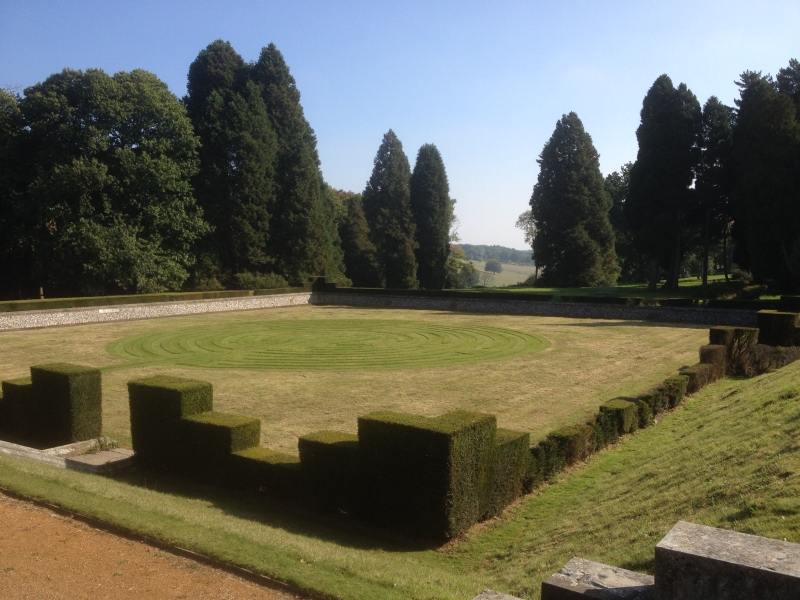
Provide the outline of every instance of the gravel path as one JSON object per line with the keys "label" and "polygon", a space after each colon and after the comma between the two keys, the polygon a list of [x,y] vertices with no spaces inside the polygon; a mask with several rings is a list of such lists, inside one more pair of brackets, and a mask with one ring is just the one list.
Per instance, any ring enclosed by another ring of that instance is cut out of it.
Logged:
{"label": "gravel path", "polygon": [[94,599],[98,598],[143,599],[215,599],[292,600],[300,597],[260,586],[227,573],[137,542],[115,536],[32,504],[13,499],[0,493],[0,596],[4,599]]}

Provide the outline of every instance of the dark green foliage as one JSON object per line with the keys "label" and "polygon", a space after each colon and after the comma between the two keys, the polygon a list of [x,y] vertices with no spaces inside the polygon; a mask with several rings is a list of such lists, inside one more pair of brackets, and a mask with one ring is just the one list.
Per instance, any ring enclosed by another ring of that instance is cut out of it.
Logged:
{"label": "dark green foliage", "polygon": [[566,467],[587,458],[594,448],[594,430],[589,424],[579,424],[560,428],[552,432],[539,444],[542,449],[543,458],[542,475],[547,481]]}
{"label": "dark green foliage", "polygon": [[[651,414],[654,417],[664,411],[668,406],[669,401],[665,396],[664,389],[659,386],[656,386],[637,396],[637,404],[643,403],[647,405]],[[643,411],[646,415],[647,410]]]}
{"label": "dark green foliage", "polygon": [[[630,191],[624,209],[637,249],[670,270],[666,288],[677,289],[679,268],[685,248],[685,223],[692,196],[691,185],[694,179],[694,169],[699,159],[698,138],[700,131],[702,114],[697,99],[683,82],[676,89],[667,75],[662,75],[654,83],[644,98],[640,125],[636,132],[639,148],[636,161],[630,171]],[[658,269],[651,271],[650,288],[655,291]]]}
{"label": "dark green foliage", "polygon": [[271,267],[268,247],[270,215],[275,199],[274,183],[277,140],[258,87],[247,79],[247,66],[227,41],[217,40],[201,51],[190,67],[185,105],[201,143],[199,154],[200,168],[193,181],[198,204],[203,208],[206,219],[215,229],[203,248],[227,275],[245,270],[260,271]]}
{"label": "dark green foliage", "polygon": [[545,446],[540,442],[534,444],[529,447],[528,464],[528,472],[526,478],[523,483],[523,488],[526,493],[531,492],[545,482],[545,469],[546,461]]}
{"label": "dark green foliage", "polygon": [[487,512],[494,477],[496,420],[495,416],[459,411],[431,419],[394,412],[377,412],[358,418],[359,443],[365,467],[365,479],[370,482],[366,504],[369,516],[387,526],[404,532],[429,538],[450,539],[465,531]]}
{"label": "dark green foliage", "polygon": [[709,329],[709,345],[721,345],[730,348],[733,344],[736,327],[728,326],[717,326]]}
{"label": "dark green foliage", "polygon": [[352,434],[330,431],[321,431],[300,437],[298,441],[299,456],[303,471],[307,478],[313,495],[312,502],[323,507],[340,509],[349,512],[358,509],[358,502],[363,496],[358,437]]}
{"label": "dark green foliage", "polygon": [[699,352],[700,364],[713,364],[721,367],[723,374],[727,371],[727,355],[728,351],[726,346],[722,345],[705,345],[700,347]]}
{"label": "dark green foliage", "polygon": [[38,406],[39,418],[36,425],[36,434],[43,444],[53,447],[99,437],[102,431],[102,399],[101,376],[99,369],[65,363],[31,366],[31,378],[34,392]]}
{"label": "dark green foliage", "polygon": [[617,424],[617,431],[619,435],[630,433],[638,429],[638,411],[635,403],[622,398],[617,398],[608,401],[599,407],[600,412],[610,413]]}
{"label": "dark green foliage", "polygon": [[344,254],[345,272],[346,276],[351,279],[354,286],[361,287],[383,287],[384,282],[379,269],[376,249],[370,238],[370,230],[363,210],[361,194],[350,194],[344,200],[346,213],[339,226],[339,233]]}
{"label": "dark green foliage", "polygon": [[496,259],[490,259],[486,261],[485,267],[485,271],[490,272],[497,273],[501,273],[503,269],[501,263]]}
{"label": "dark green foliage", "polygon": [[659,298],[657,301],[659,306],[670,307],[678,307],[685,308],[694,306],[696,304],[696,300],[689,298]]}
{"label": "dark green foliage", "polygon": [[686,376],[679,375],[679,376],[667,378],[661,386],[666,402],[667,408],[674,408],[682,402],[686,394],[687,387],[690,379]]}
{"label": "dark green foliage", "polygon": [[758,343],[771,346],[790,346],[794,345],[795,333],[795,328],[800,326],[800,314],[775,311],[759,311],[758,316],[758,326],[759,330]]}
{"label": "dark green foliage", "polygon": [[707,385],[716,381],[724,376],[724,369],[723,365],[715,364],[697,364],[690,367],[685,367],[680,370],[681,374],[688,377],[687,394],[692,394],[698,391]]}
{"label": "dark green foliage", "polygon": [[154,466],[162,466],[174,461],[179,444],[179,422],[181,418],[213,410],[213,386],[207,382],[168,376],[155,376],[132,381],[128,383],[132,444],[138,460]]}
{"label": "dark green foliage", "polygon": [[270,222],[270,255],[275,261],[275,271],[295,284],[313,274],[320,274],[335,277],[341,275],[344,270],[336,220],[334,198],[325,188],[319,166],[315,134],[305,118],[300,101],[300,93],[282,55],[273,43],[262,50],[258,61],[250,67],[249,78],[258,86],[273,129],[277,137],[277,150],[274,181],[275,204]]}
{"label": "dark green foliage", "polygon": [[391,129],[384,136],[375,158],[373,171],[363,193],[363,207],[370,230],[371,238],[377,250],[379,270],[387,288],[403,289],[414,288],[418,286],[417,274],[415,228],[410,203],[410,184],[411,176],[409,164],[400,141]]}
{"label": "dark green foliage", "polygon": [[623,283],[639,282],[647,279],[650,262],[647,256],[641,253],[633,241],[633,234],[624,210],[630,191],[630,171],[633,163],[627,163],[617,172],[613,172],[605,178],[604,187],[612,201],[612,205],[609,211],[609,220],[613,228],[617,261],[620,270],[619,281]]}
{"label": "dark green foliage", "polygon": [[773,280],[785,291],[800,289],[800,194],[800,117],[796,101],[796,90],[792,91],[792,67],[781,75],[782,84],[777,84],[771,77],[752,72],[743,73],[739,82],[740,98],[736,100],[738,111],[734,134],[734,155],[738,176],[734,193],[737,239],[736,262],[752,271],[756,284]]}
{"label": "dark green foliage", "polygon": [[39,416],[31,378],[19,378],[2,382],[3,410],[4,421],[0,425],[4,434],[13,440],[23,442],[35,442],[36,423]]}
{"label": "dark green foliage", "polygon": [[526,479],[528,478],[530,454],[529,449],[531,436],[527,433],[498,428],[496,432],[496,442],[494,479],[485,518],[490,518],[501,513],[503,509],[526,491]]}
{"label": "dark green foliage", "polygon": [[424,144],[419,150],[410,183],[410,206],[416,228],[416,240],[418,244],[415,254],[418,267],[417,274],[420,286],[426,289],[441,290],[445,283],[445,265],[449,251],[450,209],[449,186],[443,160],[436,146],[432,144]]}
{"label": "dark green foliage", "polygon": [[239,415],[215,412],[203,412],[182,417],[179,421],[177,461],[183,470],[205,476],[219,477],[227,467],[230,454],[258,446],[260,441],[260,420]]}
{"label": "dark green foliage", "polygon": [[306,498],[305,485],[305,478],[298,457],[277,452],[258,446],[235,452],[228,457],[228,479],[233,485],[247,489],[262,491],[274,496],[290,500],[302,500]]}
{"label": "dark green foliage", "polygon": [[634,399],[638,410],[639,428],[645,428],[652,424],[655,416],[647,397],[638,397]]}
{"label": "dark green foliage", "polygon": [[536,233],[533,243],[535,263],[543,269],[541,280],[543,285],[566,287],[577,287],[614,284],[619,273],[614,248],[614,235],[608,216],[612,201],[604,189],[604,182],[599,166],[599,156],[577,115],[571,113],[562,117],[549,141],[545,145],[539,158],[540,172],[530,201]]}
{"label": "dark green foliage", "polygon": [[18,201],[16,250],[0,261],[14,260],[14,276],[3,284],[33,295],[41,285],[49,296],[64,295],[179,290],[194,263],[193,244],[209,230],[191,192],[190,179],[197,170],[197,141],[183,105],[155,75],[139,69],[110,76],[99,70],[77,71],[66,69],[25,90],[19,106],[23,129],[15,144],[20,161],[17,185]]}

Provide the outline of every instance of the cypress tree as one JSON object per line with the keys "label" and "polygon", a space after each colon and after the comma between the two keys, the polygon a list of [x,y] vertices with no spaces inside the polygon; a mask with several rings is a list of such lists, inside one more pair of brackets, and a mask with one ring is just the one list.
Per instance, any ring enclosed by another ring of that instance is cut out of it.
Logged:
{"label": "cypress tree", "polygon": [[377,250],[379,270],[385,282],[386,287],[403,289],[416,288],[418,284],[416,276],[417,266],[414,252],[417,246],[415,239],[415,228],[410,206],[410,167],[401,143],[391,128],[384,136],[375,158],[372,174],[363,193],[363,207],[370,229],[372,240]]}
{"label": "cypress tree", "polygon": [[216,262],[228,276],[238,272],[269,270],[271,263],[268,246],[271,211],[275,201],[273,180],[277,141],[258,87],[248,81],[245,63],[228,42],[217,40],[204,49],[190,67],[185,105],[201,142],[200,155],[201,167],[193,182],[197,199],[214,231],[206,243],[207,261]]}
{"label": "cypress tree", "polygon": [[667,75],[662,75],[654,83],[644,98],[640,124],[636,133],[639,146],[637,157],[630,174],[630,194],[625,206],[625,214],[632,229],[635,241],[641,252],[650,256],[653,261],[649,289],[654,290],[658,280],[658,265],[669,266],[669,273],[666,288],[677,289],[679,269],[685,247],[686,221],[692,199],[691,185],[694,178],[694,170],[699,158],[698,138],[701,122],[700,104],[683,82],[676,89]]}
{"label": "cypress tree", "polygon": [[425,144],[419,149],[410,185],[410,204],[416,228],[418,276],[420,285],[427,289],[442,289],[445,282],[445,265],[449,252],[450,207],[449,188],[445,167],[438,149],[432,144]]}
{"label": "cypress tree", "polygon": [[298,282],[310,275],[321,274],[336,278],[341,276],[344,269],[335,218],[334,199],[326,192],[319,166],[315,134],[306,120],[300,102],[300,93],[283,57],[273,43],[262,50],[259,59],[250,69],[250,76],[259,87],[273,128],[277,136],[277,151],[275,181],[277,199],[273,213],[270,247],[276,263],[277,271],[293,282]]}
{"label": "cypress tree", "polygon": [[339,230],[346,269],[345,273],[348,278],[352,280],[353,285],[359,287],[383,287],[384,283],[379,273],[375,245],[370,241],[369,229],[362,205],[362,194],[348,194],[344,201],[346,212],[339,226]]}
{"label": "cypress tree", "polygon": [[540,172],[530,201],[536,233],[533,243],[536,264],[543,269],[542,282],[553,286],[576,287],[614,284],[619,272],[616,262],[613,231],[608,218],[611,200],[604,188],[604,181],[599,166],[599,156],[577,115],[573,111],[558,121],[554,133],[544,147],[538,161]]}

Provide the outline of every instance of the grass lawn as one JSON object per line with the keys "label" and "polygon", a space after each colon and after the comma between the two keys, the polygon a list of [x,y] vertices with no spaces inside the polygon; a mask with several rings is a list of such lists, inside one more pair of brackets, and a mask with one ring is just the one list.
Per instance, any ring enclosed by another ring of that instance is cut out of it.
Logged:
{"label": "grass lawn", "polygon": [[633,322],[401,310],[385,310],[308,306],[0,333],[0,378],[26,377],[30,365],[64,360],[103,368],[103,432],[125,444],[130,443],[127,381],[152,374],[169,374],[207,380],[215,385],[215,409],[255,417],[262,421],[261,445],[280,451],[296,453],[298,436],[325,428],[356,433],[356,416],[377,410],[395,410],[431,416],[458,409],[496,413],[499,426],[530,431],[534,441],[559,425],[575,423],[607,399],[644,390],[684,365],[697,363],[698,347],[707,341],[707,330],[701,327]]}
{"label": "grass lawn", "polygon": [[[502,272],[498,274],[494,274],[489,285],[492,287],[503,287],[517,284],[523,282],[530,276],[534,274],[535,269],[533,265],[521,265],[502,263]],[[471,261],[478,271],[485,271],[485,261]]]}
{"label": "grass lawn", "polygon": [[468,599],[487,586],[525,598],[538,599],[541,581],[575,555],[640,571],[652,571],[654,546],[675,522],[682,519],[800,543],[800,361],[777,372],[749,380],[723,380],[708,387],[650,427],[591,457],[588,462],[560,475],[555,483],[517,502],[499,518],[476,527],[460,539],[438,549],[415,546],[343,520],[321,518],[295,512],[290,508],[162,477],[133,474],[117,480],[67,471],[0,456],[0,485],[239,564],[277,578],[342,599]]}

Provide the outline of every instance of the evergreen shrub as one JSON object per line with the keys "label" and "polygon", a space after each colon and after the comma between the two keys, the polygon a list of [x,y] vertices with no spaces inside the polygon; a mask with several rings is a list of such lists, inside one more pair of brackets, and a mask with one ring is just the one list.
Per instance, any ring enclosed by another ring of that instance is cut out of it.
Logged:
{"label": "evergreen shrub", "polygon": [[30,377],[2,381],[2,389],[5,421],[2,428],[4,433],[16,441],[33,441],[35,430],[35,425],[38,417],[33,386]]}
{"label": "evergreen shrub", "polygon": [[459,411],[432,418],[382,411],[358,417],[358,439],[364,467],[365,481],[369,481],[365,505],[367,515],[384,525],[411,534],[429,538],[450,539],[465,531],[487,512],[494,477],[496,418],[492,415]]}
{"label": "evergreen shrub", "polygon": [[299,457],[273,451],[262,447],[257,446],[232,453],[228,458],[228,479],[233,485],[247,489],[263,491],[277,497],[289,500],[301,500],[305,498],[305,481]]}
{"label": "evergreen shrub", "polygon": [[666,406],[669,408],[673,408],[680,404],[684,399],[689,381],[688,377],[683,375],[667,378],[662,385],[661,388],[666,401]]}
{"label": "evergreen shrub", "polygon": [[181,468],[192,473],[216,477],[222,473],[227,465],[230,454],[250,448],[258,446],[260,442],[260,421],[251,417],[210,411],[186,416],[179,420],[178,463]]}
{"label": "evergreen shrub", "polygon": [[688,376],[688,381],[686,393],[692,394],[698,391],[707,385],[716,381],[724,376],[724,370],[721,364],[705,364],[701,363],[689,367],[685,367],[680,370],[681,375]]}
{"label": "evergreen shrub", "polygon": [[499,428],[496,431],[496,442],[494,480],[485,518],[490,518],[501,513],[503,509],[526,491],[526,481],[529,469],[529,457],[530,435],[527,433]]}
{"label": "evergreen shrub", "polygon": [[100,437],[102,430],[102,395],[101,374],[99,369],[65,363],[64,362],[30,367],[33,390],[38,408],[39,418],[36,424],[36,435],[42,444],[52,447]]}
{"label": "evergreen shrub", "polygon": [[623,398],[617,398],[608,401],[599,407],[600,412],[606,412],[611,414],[616,425],[618,434],[625,434],[630,433],[638,429],[638,409],[635,403]]}
{"label": "evergreen shrub", "polygon": [[523,483],[523,488],[525,493],[529,493],[545,482],[545,467],[546,463],[545,446],[540,442],[533,444],[529,447],[528,462],[528,470],[527,475]]}
{"label": "evergreen shrub", "polygon": [[587,458],[594,448],[594,430],[589,424],[577,424],[556,429],[552,432],[540,443],[544,454],[543,477],[548,480],[566,467]]}
{"label": "evergreen shrub", "polygon": [[213,410],[213,385],[203,381],[167,376],[153,376],[128,382],[132,444],[138,460],[154,466],[163,466],[175,460],[178,443],[179,423],[181,418]]}
{"label": "evergreen shrub", "polygon": [[665,396],[665,390],[660,386],[656,386],[637,396],[637,404],[642,403],[647,405],[653,417],[657,416],[668,407],[668,400]]}
{"label": "evergreen shrub", "polygon": [[723,345],[704,345],[699,348],[699,356],[701,364],[711,364],[718,365],[721,367],[723,374],[727,371],[727,360],[728,348]]}
{"label": "evergreen shrub", "polygon": [[696,305],[696,300],[689,298],[658,298],[657,301],[659,306],[666,307],[692,307]]}
{"label": "evergreen shrub", "polygon": [[728,326],[717,326],[709,329],[709,345],[721,345],[729,348],[733,345],[735,333],[737,329],[736,327]]}
{"label": "evergreen shrub", "polygon": [[337,508],[349,512],[357,509],[359,499],[363,497],[363,492],[360,487],[364,482],[360,476],[361,470],[358,437],[351,434],[332,431],[321,431],[300,437],[298,441],[299,456],[303,471],[308,479],[313,502],[328,508]]}
{"label": "evergreen shrub", "polygon": [[800,314],[796,313],[773,311],[759,311],[757,316],[759,332],[758,339],[758,344],[773,346],[783,346],[785,347],[794,345],[795,332],[797,327],[800,327]]}

